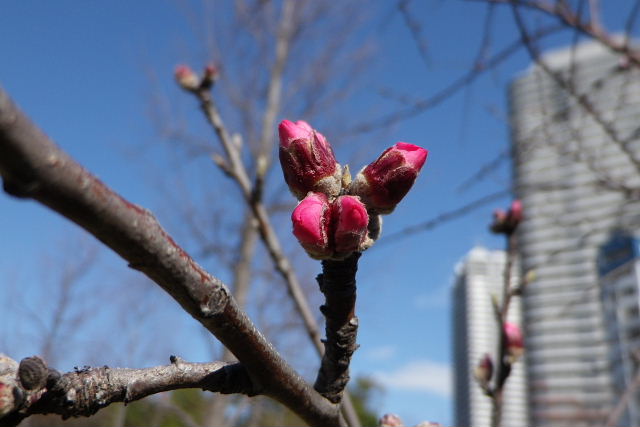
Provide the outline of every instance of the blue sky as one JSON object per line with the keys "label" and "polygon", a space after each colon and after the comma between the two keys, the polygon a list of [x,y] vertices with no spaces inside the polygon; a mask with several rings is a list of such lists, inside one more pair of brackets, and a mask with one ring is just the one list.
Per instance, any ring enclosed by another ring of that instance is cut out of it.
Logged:
{"label": "blue sky", "polygon": [[[353,360],[352,373],[375,376],[387,389],[378,407],[381,412],[397,412],[410,424],[427,419],[449,425],[452,421],[450,370],[450,290],[454,266],[475,244],[498,249],[502,242],[489,234],[486,227],[494,208],[508,205],[508,198],[430,231],[384,243],[384,235],[427,220],[477,198],[508,187],[509,166],[505,163],[464,191],[459,188],[485,163],[494,159],[508,147],[506,90],[509,81],[528,66],[529,58],[521,51],[497,70],[486,73],[476,83],[436,107],[385,130],[384,140],[371,142],[368,135],[358,135],[336,148],[338,158],[350,158],[354,146],[372,161],[384,147],[400,140],[416,143],[430,150],[428,162],[412,191],[392,215],[386,218],[382,239],[360,260],[358,310],[360,319],[359,342],[361,346]],[[164,168],[173,167],[172,159],[149,113],[149,100],[157,90],[179,100],[178,110],[207,133],[195,104],[179,93],[171,78],[176,63],[200,64],[203,55],[183,1],[59,1],[55,2],[4,0],[0,17],[0,82],[13,98],[64,150],[128,199],[153,210],[172,233],[171,220],[163,216],[167,206],[152,177]],[[362,32],[376,43],[376,54],[360,85],[343,107],[360,119],[359,111],[371,107],[371,118],[403,107],[396,100],[378,95],[382,89],[414,99],[429,97],[467,71],[474,60],[481,40],[485,6],[471,2],[447,1],[410,2],[414,18],[421,22],[428,53],[426,61],[422,59],[395,2],[377,2],[370,7],[371,21]],[[5,282],[0,293],[8,304],[14,282],[28,288],[39,278],[34,261],[46,254],[56,260],[65,241],[84,235],[77,227],[35,203],[0,195],[0,281]],[[517,38],[508,11],[497,11],[493,27],[493,52]],[[112,279],[119,274],[129,277],[125,264],[109,253],[101,253],[102,271],[85,279],[109,283],[128,279]],[[181,356],[195,360],[206,358],[206,345],[194,343],[192,330],[178,346]],[[33,348],[27,339],[12,349],[0,349],[17,357],[26,357]],[[170,324],[178,330],[193,321],[187,316]],[[162,352],[144,363],[163,363],[169,355]],[[169,304],[165,296],[154,294],[154,298]],[[313,273],[317,272],[317,264],[307,264]],[[551,39],[550,46],[564,42],[560,39]],[[282,239],[294,239],[284,230]],[[186,183],[196,189],[201,183]],[[116,364],[111,359],[98,362]],[[71,367],[81,361],[68,361]]]}

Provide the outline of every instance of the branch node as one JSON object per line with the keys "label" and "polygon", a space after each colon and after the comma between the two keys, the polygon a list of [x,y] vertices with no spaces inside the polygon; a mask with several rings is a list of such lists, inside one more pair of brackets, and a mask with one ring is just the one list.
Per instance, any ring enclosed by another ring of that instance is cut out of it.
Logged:
{"label": "branch node", "polygon": [[44,360],[37,356],[33,356],[22,359],[18,368],[18,377],[22,385],[26,390],[33,391],[44,388],[47,382],[48,374],[48,368]]}

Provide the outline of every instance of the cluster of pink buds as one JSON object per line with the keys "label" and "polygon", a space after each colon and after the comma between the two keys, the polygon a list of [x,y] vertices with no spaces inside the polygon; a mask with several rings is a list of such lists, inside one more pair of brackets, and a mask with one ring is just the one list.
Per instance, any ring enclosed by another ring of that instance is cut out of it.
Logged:
{"label": "cluster of pink buds", "polygon": [[490,228],[492,232],[499,234],[505,234],[509,235],[513,233],[521,222],[523,218],[523,212],[521,200],[514,200],[507,212],[499,209],[494,211],[494,218]]}
{"label": "cluster of pink buds", "polygon": [[176,81],[182,89],[193,92],[203,89],[210,89],[219,76],[219,72],[216,66],[211,64],[206,66],[201,77],[196,74],[189,66],[182,64],[176,67],[174,74]]}
{"label": "cluster of pink buds", "polygon": [[[279,156],[285,180],[291,191],[300,202],[292,214],[293,233],[310,256],[317,259],[341,259],[356,251],[362,252],[373,244],[371,236],[378,237],[380,220],[377,215],[390,213],[409,191],[427,158],[428,151],[412,144],[400,142],[384,151],[378,159],[361,170],[352,182],[349,175],[336,160],[332,147],[324,136],[304,121],[292,122],[284,119],[279,126],[280,147]],[[374,215],[376,221],[370,221]]]}
{"label": "cluster of pink buds", "polygon": [[515,363],[524,353],[524,343],[522,331],[518,325],[510,322],[505,322],[504,327],[504,338],[506,342],[506,353],[509,358],[511,363]]}

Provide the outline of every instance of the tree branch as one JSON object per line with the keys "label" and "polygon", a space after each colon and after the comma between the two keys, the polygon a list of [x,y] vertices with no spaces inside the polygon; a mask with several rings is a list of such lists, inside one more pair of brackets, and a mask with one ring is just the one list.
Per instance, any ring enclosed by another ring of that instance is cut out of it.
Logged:
{"label": "tree branch", "polygon": [[[238,363],[231,364],[222,362],[198,363],[187,362],[175,356],[171,356],[171,364],[149,368],[135,369],[105,367],[76,369],[72,372],[61,374],[51,369],[42,371],[47,380],[38,389],[27,389],[20,371],[32,358],[23,359],[17,370],[6,369],[0,378],[0,382],[5,386],[13,386],[12,394],[22,397],[11,401],[13,407],[6,406],[2,408],[3,412],[14,412],[2,422],[15,425],[30,414],[58,414],[64,418],[93,415],[99,410],[113,403],[120,402],[128,403],[157,393],[185,388],[200,388],[204,390],[226,394],[240,393],[252,396],[259,392],[243,366]],[[11,382],[12,377],[20,380]]]}
{"label": "tree branch", "polygon": [[356,281],[355,277],[361,253],[355,252],[344,260],[322,260],[323,273],[316,277],[321,290],[325,296],[327,302],[320,308],[326,319],[326,333],[325,350],[314,388],[329,400],[338,404],[342,398],[342,394],[349,380],[349,375],[348,371],[352,355],[357,348],[356,339],[358,324],[358,320],[355,314],[356,290]]}
{"label": "tree branch", "polygon": [[4,91],[0,88],[0,171],[5,191],[17,197],[28,197],[38,201],[80,225],[129,262],[131,267],[141,271],[158,284],[176,300],[185,310],[223,342],[245,366],[257,389],[283,403],[309,423],[316,425],[336,425],[340,424],[337,406],[329,403],[306,384],[302,379],[281,357],[237,305],[224,284],[200,267],[165,231],[150,212],[124,199],[83,168],[62,151],[19,110]]}

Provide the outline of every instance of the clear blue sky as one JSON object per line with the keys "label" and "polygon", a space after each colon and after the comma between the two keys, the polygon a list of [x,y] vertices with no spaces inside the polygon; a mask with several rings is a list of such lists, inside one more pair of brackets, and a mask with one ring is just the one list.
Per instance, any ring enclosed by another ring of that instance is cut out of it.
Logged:
{"label": "clear blue sky", "polygon": [[[496,71],[488,73],[471,86],[435,108],[402,122],[384,133],[390,139],[372,144],[371,160],[386,146],[400,140],[416,143],[430,150],[428,162],[411,193],[385,222],[383,238],[360,262],[358,311],[360,319],[359,344],[352,366],[353,374],[375,375],[387,388],[378,410],[399,413],[408,424],[427,419],[449,425],[452,421],[450,371],[450,290],[454,266],[475,244],[498,248],[502,243],[486,231],[493,208],[509,204],[508,198],[430,231],[385,244],[384,235],[427,220],[477,198],[508,187],[509,167],[505,162],[483,180],[463,191],[458,188],[483,164],[494,159],[508,147],[506,90],[508,82],[529,65],[528,57],[521,51]],[[19,104],[59,145],[123,196],[156,212],[163,223],[161,194],[149,178],[150,168],[170,167],[155,125],[149,117],[149,97],[159,87],[177,96],[171,75],[175,64],[200,58],[196,49],[191,49],[195,36],[180,1],[46,1],[5,0],[0,7],[0,82]],[[376,55],[363,83],[350,102],[355,111],[373,99],[379,112],[394,111],[402,104],[376,93],[382,88],[418,100],[433,94],[467,71],[477,54],[486,7],[472,2],[444,1],[415,1],[410,5],[414,18],[423,25],[428,59],[423,61],[402,17],[391,2],[372,2],[369,12],[374,16],[366,31],[376,44]],[[16,274],[28,281],[36,278],[15,271],[37,269],[33,261],[44,252],[53,253],[69,235],[82,235],[74,225],[34,203],[16,200],[0,193],[0,278],[4,300]],[[507,10],[495,15],[493,51],[517,39]],[[179,349],[183,358],[202,359],[206,353],[201,344]],[[181,107],[194,123],[200,119],[196,105],[185,100]],[[111,273],[126,265],[110,255],[102,255]],[[17,357],[28,356],[31,349],[27,341],[21,349],[0,349]],[[366,135],[353,137],[359,148],[368,143]],[[338,158],[348,156],[348,148],[337,148]],[[169,354],[159,354],[156,363],[164,362]],[[83,363],[69,360],[70,366]],[[293,239],[285,232],[282,239]],[[98,363],[114,364],[109,359]]]}

